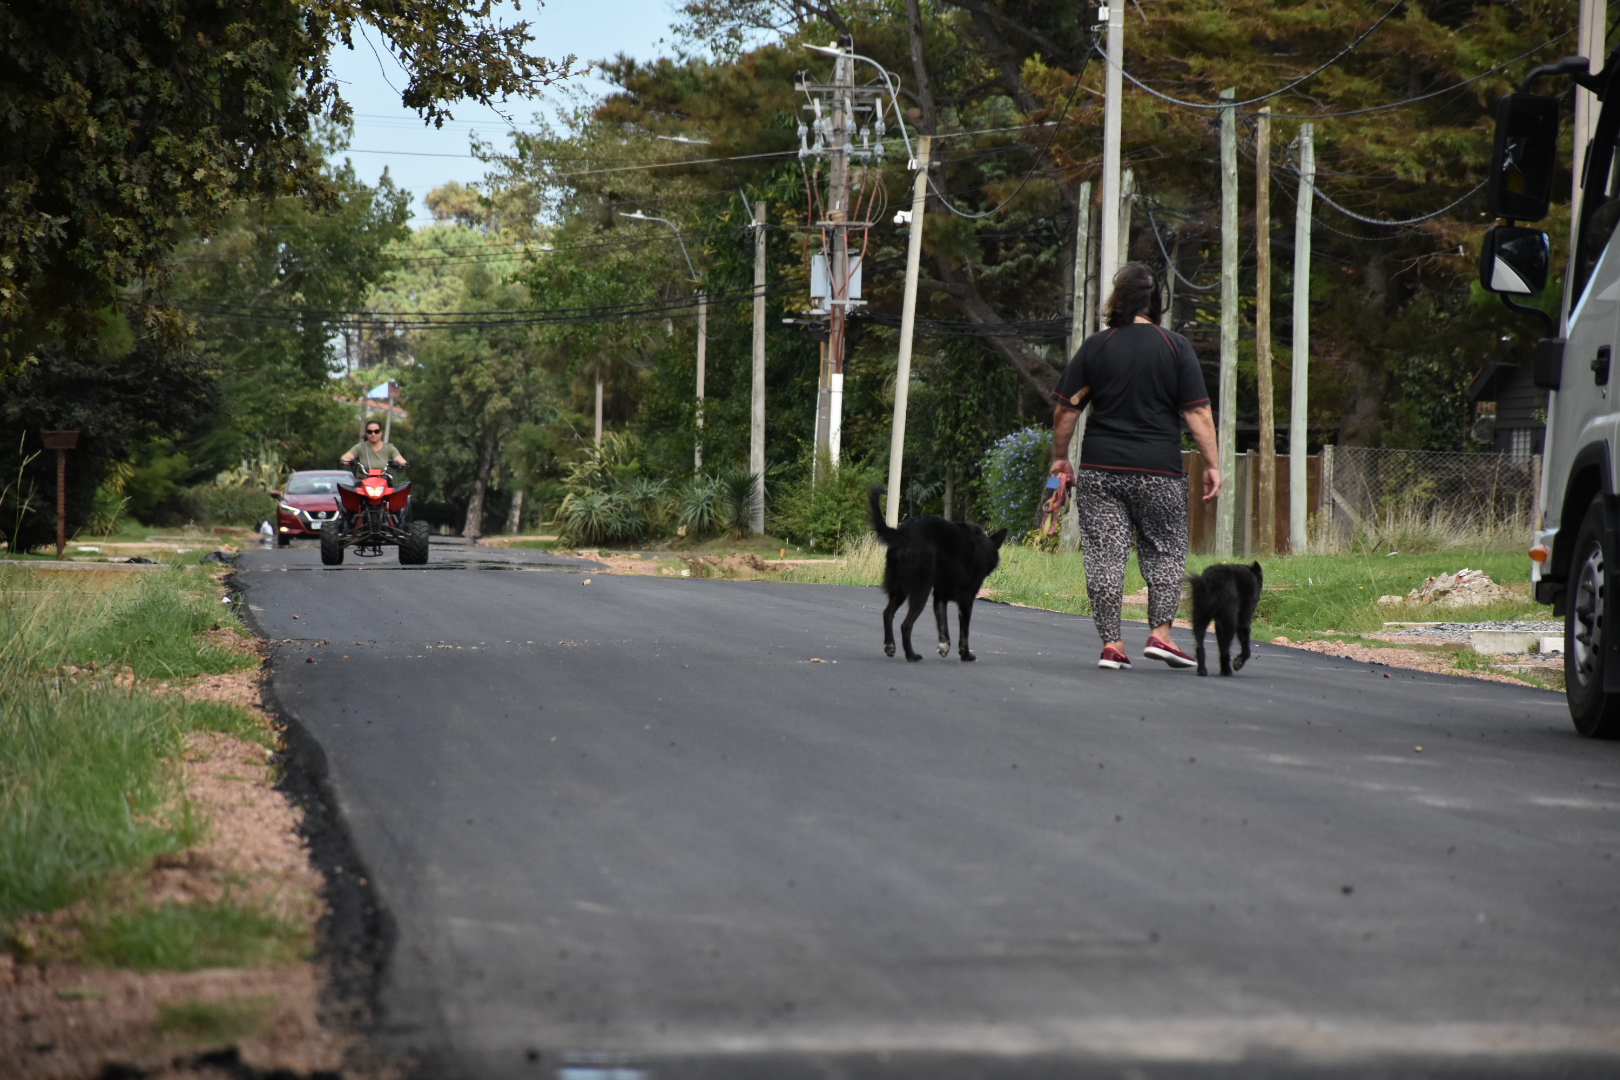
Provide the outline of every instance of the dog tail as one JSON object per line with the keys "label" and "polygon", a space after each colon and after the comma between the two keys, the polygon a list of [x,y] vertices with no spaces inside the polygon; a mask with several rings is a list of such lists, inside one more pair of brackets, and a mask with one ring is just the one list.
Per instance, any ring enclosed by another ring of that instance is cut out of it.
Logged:
{"label": "dog tail", "polygon": [[1207,594],[1208,585],[1202,574],[1186,576],[1185,580],[1188,585],[1195,604],[1201,603]]}
{"label": "dog tail", "polygon": [[869,490],[869,519],[879,541],[887,547],[893,544],[899,539],[899,531],[888,526],[884,518],[881,497],[887,490],[884,485],[874,484]]}

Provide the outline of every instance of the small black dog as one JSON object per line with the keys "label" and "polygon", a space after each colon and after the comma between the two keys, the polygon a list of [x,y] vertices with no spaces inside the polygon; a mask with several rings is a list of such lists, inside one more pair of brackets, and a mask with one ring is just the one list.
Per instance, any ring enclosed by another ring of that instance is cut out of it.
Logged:
{"label": "small black dog", "polygon": [[[1204,638],[1209,623],[1213,620],[1219,649],[1222,676],[1230,676],[1251,658],[1250,637],[1253,618],[1263,585],[1262,565],[1255,562],[1248,566],[1227,563],[1212,565],[1199,574],[1188,578],[1192,595],[1192,621],[1196,643],[1197,675],[1207,675]],[[1234,631],[1241,645],[1240,654],[1234,662],[1229,656]]]}
{"label": "small black dog", "polygon": [[894,656],[893,616],[903,601],[909,600],[909,610],[902,624],[902,640],[907,661],[918,661],[923,658],[912,648],[911,633],[931,590],[939,640],[938,651],[942,658],[950,652],[946,603],[956,602],[959,612],[959,652],[962,662],[977,659],[968,644],[971,607],[984,580],[999,566],[999,548],[1006,538],[1006,528],[989,535],[981,526],[949,521],[937,516],[912,517],[894,529],[885,524],[880,497],[886,490],[881,484],[870,488],[870,520],[879,540],[887,547],[884,582],[888,603],[883,615],[885,655]]}

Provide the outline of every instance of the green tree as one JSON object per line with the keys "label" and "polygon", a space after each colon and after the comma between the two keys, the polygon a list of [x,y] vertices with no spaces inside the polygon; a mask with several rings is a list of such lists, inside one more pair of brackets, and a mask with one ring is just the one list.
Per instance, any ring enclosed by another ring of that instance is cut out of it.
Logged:
{"label": "green tree", "polygon": [[0,123],[6,132],[6,153],[0,156],[0,378],[14,371],[54,341],[75,349],[100,337],[109,309],[126,300],[125,288],[136,284],[142,330],[168,342],[182,336],[180,319],[160,298],[169,256],[186,232],[210,233],[219,215],[239,199],[300,195],[327,207],[339,198],[308,135],[319,120],[344,123],[350,114],[328,65],[334,44],[352,48],[354,37],[375,34],[408,71],[402,103],[441,123],[457,100],[495,102],[508,95],[529,94],[569,72],[569,65],[528,55],[529,24],[499,25],[488,0],[465,5],[454,0],[407,0],[383,5],[337,0],[249,0],[228,4],[210,0],[35,0],[0,6]]}

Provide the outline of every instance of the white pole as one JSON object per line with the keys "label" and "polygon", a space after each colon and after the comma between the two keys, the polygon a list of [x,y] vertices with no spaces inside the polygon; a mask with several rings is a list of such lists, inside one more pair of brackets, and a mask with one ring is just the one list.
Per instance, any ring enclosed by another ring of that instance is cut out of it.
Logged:
{"label": "white pole", "polygon": [[1121,118],[1124,11],[1125,0],[1115,0],[1107,6],[1107,66],[1105,74],[1105,105],[1102,180],[1102,213],[1098,287],[1105,299],[1120,264],[1119,247],[1121,144]]}
{"label": "white pole", "polygon": [[595,446],[600,449],[603,431],[603,385],[600,373],[598,372],[595,383]]}
{"label": "white pole", "polygon": [[[1313,123],[1302,123],[1299,136],[1300,176],[1296,215],[1289,433],[1289,554],[1304,554],[1307,549],[1307,477],[1306,473],[1309,346],[1309,302],[1314,164]],[[1323,492],[1324,502],[1331,504],[1331,492]]]}
{"label": "white pole", "polygon": [[901,497],[901,484],[911,360],[915,323],[915,311],[926,200],[926,179],[931,150],[931,137],[923,134],[919,139],[912,202],[898,357],[885,518],[890,527],[898,526]]}
{"label": "white pole", "polygon": [[1074,285],[1071,301],[1071,326],[1068,342],[1068,353],[1071,359],[1086,336],[1085,322],[1088,268],[1087,258],[1090,241],[1090,225],[1092,182],[1088,180],[1080,185],[1076,206],[1076,248],[1074,266]]}
{"label": "white pole", "polygon": [[751,417],[749,469],[757,477],[751,527],[753,533],[762,534],[764,530],[765,412],[766,252],[766,202],[759,199],[754,206],[755,251]]}
{"label": "white pole", "polygon": [[[1218,467],[1222,475],[1223,489],[1217,501],[1215,552],[1218,557],[1232,556],[1237,505],[1237,479],[1235,474],[1236,378],[1238,338],[1238,293],[1239,251],[1236,104],[1229,104],[1221,110],[1222,278],[1221,285]],[[1229,102],[1235,100],[1235,89],[1221,90],[1220,99]]]}
{"label": "white pole", "polygon": [[703,442],[707,323],[707,293],[701,291],[698,295],[697,316],[696,372],[696,393],[694,471],[701,472],[703,461]]}

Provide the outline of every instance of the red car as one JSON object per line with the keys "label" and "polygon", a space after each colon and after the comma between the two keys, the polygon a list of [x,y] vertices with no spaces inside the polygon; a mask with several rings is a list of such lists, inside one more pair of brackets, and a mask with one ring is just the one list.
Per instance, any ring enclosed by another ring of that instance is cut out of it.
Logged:
{"label": "red car", "polygon": [[353,483],[353,474],[346,470],[316,470],[291,473],[284,491],[272,491],[271,495],[279,500],[276,532],[278,545],[285,546],[294,538],[319,539],[324,522],[339,516],[338,483]]}

